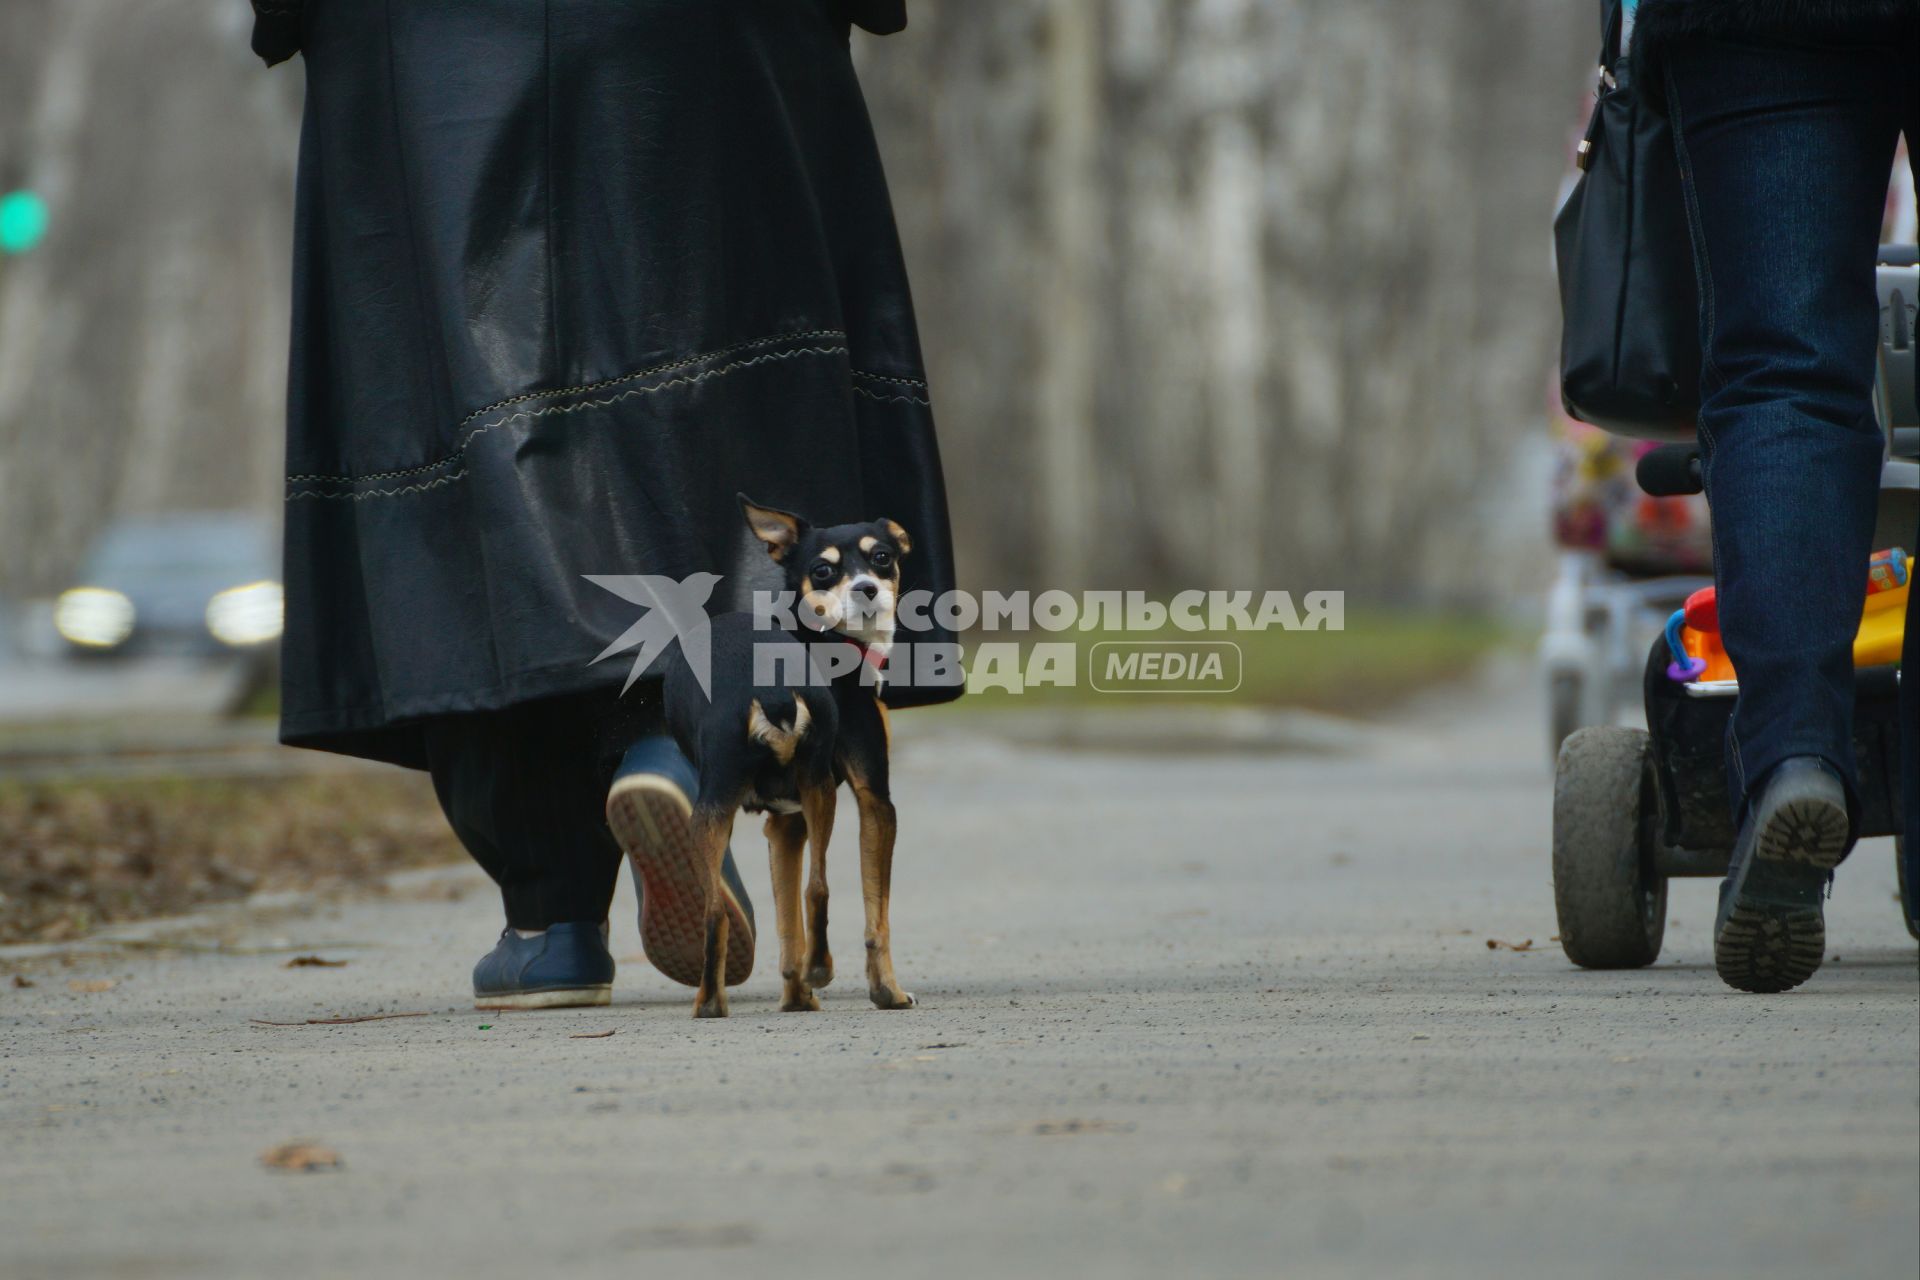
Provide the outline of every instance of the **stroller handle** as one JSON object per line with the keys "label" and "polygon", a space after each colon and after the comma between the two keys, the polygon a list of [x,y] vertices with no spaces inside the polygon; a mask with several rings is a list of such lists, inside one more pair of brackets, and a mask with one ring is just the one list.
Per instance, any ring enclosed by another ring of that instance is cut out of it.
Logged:
{"label": "stroller handle", "polygon": [[1682,496],[1701,493],[1703,489],[1700,467],[1700,451],[1696,444],[1668,444],[1653,449],[1641,456],[1636,465],[1636,480],[1643,491],[1654,497]]}

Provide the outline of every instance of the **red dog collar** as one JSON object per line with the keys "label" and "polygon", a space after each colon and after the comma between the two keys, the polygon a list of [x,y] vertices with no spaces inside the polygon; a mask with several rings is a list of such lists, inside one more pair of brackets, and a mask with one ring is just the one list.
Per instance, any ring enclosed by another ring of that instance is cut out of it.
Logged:
{"label": "red dog collar", "polygon": [[842,635],[842,639],[859,650],[863,661],[877,672],[884,670],[887,659],[886,654],[851,637]]}

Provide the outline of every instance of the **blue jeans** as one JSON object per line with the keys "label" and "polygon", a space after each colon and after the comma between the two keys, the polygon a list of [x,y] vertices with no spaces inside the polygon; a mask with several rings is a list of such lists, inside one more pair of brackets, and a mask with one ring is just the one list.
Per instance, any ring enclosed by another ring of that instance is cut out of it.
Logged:
{"label": "blue jeans", "polygon": [[[1687,200],[1700,293],[1704,360],[1699,431],[1711,510],[1721,629],[1742,686],[1726,745],[1730,788],[1740,813],[1774,766],[1790,756],[1815,756],[1827,761],[1857,795],[1852,739],[1853,641],[1863,609],[1884,442],[1873,405],[1878,333],[1875,262],[1898,135],[1920,144],[1920,89],[1915,48],[1796,47],[1698,40],[1679,44],[1667,63],[1667,89]],[[1909,607],[1901,715],[1907,736],[1905,822],[1913,833],[1920,782],[1917,618]]]}

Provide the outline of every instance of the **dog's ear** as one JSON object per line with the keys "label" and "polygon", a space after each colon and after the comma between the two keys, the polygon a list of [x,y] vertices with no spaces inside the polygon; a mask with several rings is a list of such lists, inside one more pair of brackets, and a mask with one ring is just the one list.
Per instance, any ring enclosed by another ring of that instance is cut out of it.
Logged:
{"label": "dog's ear", "polygon": [[904,528],[896,522],[890,519],[883,518],[877,522],[896,543],[899,552],[903,557],[912,551],[912,541]]}
{"label": "dog's ear", "polygon": [[758,505],[742,492],[735,495],[740,502],[749,527],[755,536],[765,544],[772,558],[778,562],[796,545],[802,533],[807,527],[806,522],[796,515],[773,508]]}

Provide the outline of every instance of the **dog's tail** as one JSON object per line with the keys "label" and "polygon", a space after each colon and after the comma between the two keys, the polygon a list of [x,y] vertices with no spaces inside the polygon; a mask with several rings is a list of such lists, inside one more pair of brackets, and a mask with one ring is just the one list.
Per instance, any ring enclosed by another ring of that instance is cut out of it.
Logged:
{"label": "dog's tail", "polygon": [[747,724],[748,739],[767,746],[782,765],[790,763],[810,724],[811,715],[805,701],[788,690],[767,697],[773,705],[770,712],[757,698],[751,702]]}

